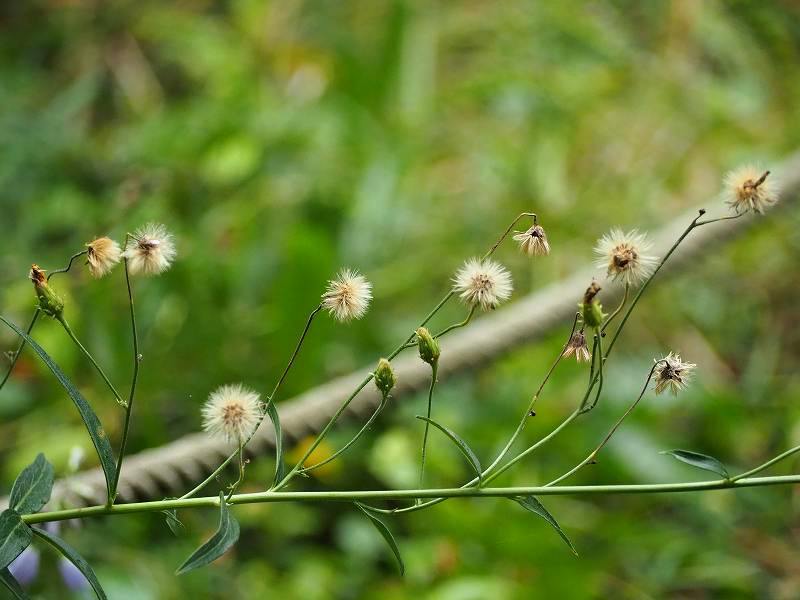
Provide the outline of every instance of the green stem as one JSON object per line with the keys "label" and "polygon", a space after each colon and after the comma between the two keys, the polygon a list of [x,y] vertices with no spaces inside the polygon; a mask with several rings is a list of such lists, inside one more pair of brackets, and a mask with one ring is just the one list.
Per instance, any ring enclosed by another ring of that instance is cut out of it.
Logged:
{"label": "green stem", "polygon": [[[322,310],[322,305],[319,305],[310,313],[305,325],[304,329],[286,366],[274,387],[272,392],[267,399],[267,403],[273,402],[276,395],[285,379],[292,367],[306,338],[312,323],[317,314]],[[232,453],[203,481],[194,488],[179,498],[182,499],[187,499],[192,497],[217,477],[234,458],[239,454],[239,449]],[[252,432],[244,441],[242,445],[242,451],[255,435],[268,413],[264,410]]]}
{"label": "green stem", "polygon": [[587,412],[591,411],[596,406],[603,388],[604,378],[604,366],[606,359],[603,355],[602,343],[602,339],[605,334],[601,332],[596,332],[594,336],[593,347],[593,354],[595,347],[597,352],[597,372],[596,370],[598,384],[594,399],[590,405],[586,406],[585,403],[589,396],[584,397],[584,404],[582,404],[582,411]]}
{"label": "green stem", "polygon": [[59,274],[68,272],[72,267],[74,261],[78,258],[87,254],[88,254],[88,248],[75,254],[70,257],[69,261],[67,266],[61,269],[57,269],[50,272],[47,276],[48,283],[54,274]]}
{"label": "green stem", "polygon": [[[264,492],[233,495],[228,502],[233,505],[302,501],[307,502],[342,502],[396,500],[423,498],[461,498],[466,497],[511,498],[528,495],[541,496],[561,496],[678,493],[770,486],[800,484],[800,475],[789,475],[741,479],[737,481],[719,480],[657,484],[601,485],[587,486],[532,486],[504,488],[453,488],[431,489],[345,491]],[[167,500],[112,505],[98,505],[89,507],[22,515],[22,520],[30,525],[40,523],[98,516],[130,514],[189,508],[218,507],[220,500],[218,496]]]}
{"label": "green stem", "polygon": [[600,328],[600,332],[604,332],[608,326],[618,315],[626,303],[628,298],[630,288],[630,284],[626,281],[625,285],[623,297],[620,303],[617,308],[613,311],[611,315],[607,317],[605,321]]}
{"label": "green stem", "polygon": [[112,498],[115,498],[119,483],[129,435],[133,405],[141,360],[139,349],[138,337],[133,296],[128,266],[127,257],[124,261],[124,270],[128,297],[132,336],[133,358],[133,369],[129,395],[124,418],[122,435],[115,473],[115,477],[111,491]]}
{"label": "green stem", "polygon": [[102,369],[85,347],[81,343],[71,329],[63,315],[59,316],[55,317],[62,325],[68,335],[88,359],[98,373],[105,382],[115,397],[117,401],[121,406],[126,407],[127,403],[116,390],[111,382]]}
{"label": "green stem", "polygon": [[240,440],[238,448],[239,468],[239,474],[237,480],[232,484],[229,492],[226,499],[229,501],[236,491],[244,479],[245,463],[243,453],[243,440]]}
{"label": "green stem", "polygon": [[[0,385],[0,389],[2,389],[9,378],[26,343],[24,337],[20,342],[18,347],[13,357],[6,373]],[[37,307],[26,331],[26,335],[30,335],[41,313],[41,309]]]}
{"label": "green stem", "polygon": [[788,450],[766,462],[761,465],[739,475],[732,477],[730,481],[735,482],[741,479],[748,478],[795,454],[800,452],[800,446],[796,446]]}
{"label": "green stem", "polygon": [[376,409],[364,425],[349,442],[332,455],[321,461],[313,465],[299,469],[298,474],[304,474],[323,466],[333,461],[346,451],[359,440],[362,435],[367,431],[383,410],[387,403],[388,395],[382,397],[381,401]]}
{"label": "green stem", "polygon": [[614,434],[626,418],[631,414],[643,397],[648,387],[656,368],[662,361],[658,361],[653,366],[640,393],[634,402],[628,408],[625,412],[617,421],[602,441],[584,460],[567,472],[554,480],[545,485],[545,487],[551,487],[568,478],[586,465],[595,461],[597,455],[610,440]]}
{"label": "green stem", "polygon": [[423,488],[426,459],[427,444],[432,407],[432,398],[437,379],[438,365],[438,361],[434,361],[431,365],[431,382],[429,388],[426,417],[424,432],[421,450],[421,462],[419,482],[419,487]]}
{"label": "green stem", "polygon": [[469,313],[465,319],[459,323],[453,324],[433,336],[435,338],[439,338],[456,329],[464,327],[469,324],[476,310],[477,306],[473,305],[470,309]]}

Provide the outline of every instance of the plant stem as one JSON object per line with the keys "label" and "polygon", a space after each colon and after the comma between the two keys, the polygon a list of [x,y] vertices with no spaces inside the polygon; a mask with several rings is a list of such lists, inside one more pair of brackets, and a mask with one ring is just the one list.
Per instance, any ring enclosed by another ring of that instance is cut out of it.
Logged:
{"label": "plant stem", "polygon": [[634,402],[628,408],[625,412],[617,421],[599,445],[582,461],[569,471],[544,486],[551,487],[566,479],[586,465],[594,461],[601,450],[610,440],[616,431],[636,407],[643,397],[649,385],[656,367],[663,361],[658,361],[653,366],[640,393]]}
{"label": "plant stem", "polygon": [[88,359],[114,395],[117,401],[121,406],[126,407],[127,405],[126,401],[122,398],[102,369],[85,347],[80,342],[62,315],[55,317],[62,325],[68,335]]}
{"label": "plant stem", "polygon": [[620,303],[617,308],[613,311],[611,315],[606,318],[605,322],[603,322],[599,332],[604,332],[608,326],[619,314],[626,303],[629,295],[630,285],[627,281],[625,285],[623,297]]}
{"label": "plant stem", "polygon": [[[20,342],[18,347],[13,357],[6,373],[0,385],[1,390],[9,378],[26,343],[24,337]],[[41,309],[37,307],[26,331],[26,335],[30,335],[41,313]]]}
{"label": "plant stem", "polygon": [[[543,496],[605,495],[628,494],[679,493],[769,486],[800,484],[800,475],[743,478],[737,481],[723,480],[653,484],[531,487],[414,489],[400,490],[266,492],[233,495],[228,502],[233,505],[300,501],[309,502],[345,502],[379,500],[398,500],[419,498],[497,497],[508,498],[527,495]],[[112,505],[98,505],[89,507],[22,515],[22,520],[30,525],[40,523],[96,516],[130,514],[187,508],[218,507],[220,500],[218,496],[178,499]]]}
{"label": "plant stem", "polygon": [[438,360],[431,363],[431,382],[429,388],[426,417],[427,417],[424,430],[421,452],[421,462],[419,482],[419,487],[423,489],[427,444],[432,407],[432,399],[435,386],[437,380],[438,364]]}
{"label": "plant stem", "polygon": [[473,305],[470,310],[466,318],[462,321],[458,323],[449,326],[432,337],[439,338],[456,329],[461,328],[469,324],[476,310],[477,306]]}
{"label": "plant stem", "polygon": [[735,476],[730,479],[731,482],[735,482],[741,479],[748,478],[795,454],[800,452],[800,446],[795,446],[761,465],[739,475]]}
{"label": "plant stem", "polygon": [[67,266],[61,269],[57,269],[50,272],[47,276],[48,283],[53,275],[68,272],[72,267],[74,261],[78,258],[87,254],[88,254],[88,248],[75,254],[70,257],[69,261]]}
{"label": "plant stem", "polygon": [[132,335],[133,361],[133,369],[128,401],[124,418],[122,435],[113,485],[111,489],[111,495],[115,500],[121,473],[122,467],[126,451],[130,428],[132,412],[141,359],[139,351],[138,337],[133,296],[132,289],[128,267],[128,259],[124,258],[124,270],[128,297]]}
{"label": "plant stem", "polygon": [[[276,395],[285,379],[292,367],[306,338],[312,323],[317,314],[323,309],[322,305],[318,305],[309,315],[302,333],[288,362],[267,400],[267,403],[273,402]],[[232,453],[203,481],[194,488],[179,498],[186,499],[190,498],[205,487],[209,483],[214,480],[237,455],[241,452],[237,449]],[[242,445],[242,451],[255,435],[268,413],[264,410],[252,432],[244,441]]]}

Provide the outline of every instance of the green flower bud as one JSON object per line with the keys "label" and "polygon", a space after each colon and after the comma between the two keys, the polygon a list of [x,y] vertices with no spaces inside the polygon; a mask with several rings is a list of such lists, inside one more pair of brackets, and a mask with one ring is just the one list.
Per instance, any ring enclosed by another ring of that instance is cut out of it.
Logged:
{"label": "green flower bud", "polygon": [[35,291],[39,301],[39,308],[46,314],[52,317],[60,319],[64,308],[64,301],[50,287],[45,276],[45,271],[41,269],[35,264],[33,264],[30,271],[29,276],[34,286]]}
{"label": "green flower bud", "polygon": [[416,334],[418,342],[418,347],[420,358],[425,362],[433,366],[437,363],[441,352],[438,342],[433,337],[427,328],[421,327],[416,330]]}
{"label": "green flower bud", "polygon": [[599,328],[607,315],[603,313],[601,303],[595,299],[596,295],[600,292],[601,288],[596,282],[592,281],[591,285],[587,289],[584,295],[583,302],[578,304],[578,306],[584,325],[593,328]]}
{"label": "green flower bud", "polygon": [[375,385],[386,398],[396,384],[396,377],[389,361],[385,358],[381,358],[374,373]]}

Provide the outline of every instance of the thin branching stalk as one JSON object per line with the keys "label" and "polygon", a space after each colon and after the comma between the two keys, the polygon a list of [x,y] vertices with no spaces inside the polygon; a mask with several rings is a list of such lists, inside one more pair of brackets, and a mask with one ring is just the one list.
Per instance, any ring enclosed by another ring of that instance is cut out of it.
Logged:
{"label": "thin branching stalk", "polygon": [[61,324],[67,334],[90,362],[113,394],[116,400],[121,406],[126,407],[127,403],[116,390],[108,377],[89,351],[83,345],[72,330],[65,318],[61,315],[55,317]]}
{"label": "thin branching stalk", "polygon": [[[306,338],[315,317],[323,308],[321,304],[312,310],[308,317],[304,328],[301,334],[290,358],[281,375],[275,385],[270,395],[267,399],[267,403],[273,402],[282,384],[285,380],[295,361]],[[192,497],[212,481],[217,478],[229,463],[240,453],[238,449],[232,453],[203,481],[194,488],[182,496],[181,499],[187,499]],[[242,451],[255,435],[267,414],[266,408],[259,419],[251,434],[245,439],[242,445]]]}
{"label": "thin branching stalk", "polygon": [[[17,348],[12,357],[11,362],[5,375],[0,383],[0,388],[1,390],[9,378],[17,362],[20,355],[26,344],[26,340],[22,338]],[[30,335],[42,311],[37,307],[31,320],[26,330],[26,334]]]}
{"label": "thin branching stalk", "polygon": [[[232,505],[241,505],[286,502],[347,502],[389,501],[419,498],[458,498],[473,497],[496,498],[515,498],[521,496],[567,496],[640,494],[661,494],[680,493],[800,484],[800,474],[794,475],[746,478],[735,481],[723,479],[694,482],[612,485],[572,486],[532,486],[489,488],[458,488],[391,490],[266,492],[233,495],[227,502]],[[132,514],[191,508],[204,508],[219,507],[220,500],[219,496],[175,499],[124,504],[101,505],[22,515],[21,519],[29,525],[97,516]]]}
{"label": "thin branching stalk", "polygon": [[432,407],[432,401],[434,389],[437,381],[438,367],[438,360],[431,363],[431,381],[428,394],[426,417],[422,444],[421,449],[421,459],[419,483],[419,487],[423,489],[424,481],[424,475],[426,460],[427,444]]}
{"label": "thin branching stalk", "polygon": [[554,480],[545,485],[545,487],[551,487],[568,478],[586,465],[595,461],[598,454],[610,440],[626,418],[632,413],[643,397],[646,392],[656,368],[660,364],[665,361],[659,361],[654,364],[649,373],[645,383],[640,393],[636,399],[617,421],[597,447],[582,461],[570,470]]}
{"label": "thin branching stalk", "polygon": [[800,452],[800,444],[786,451],[764,463],[748,471],[736,476],[730,478],[730,481],[735,482],[745,478],[748,478],[767,469],[775,464],[784,460]]}
{"label": "thin branching stalk", "polygon": [[74,261],[83,256],[88,254],[88,248],[75,254],[71,256],[67,265],[67,266],[61,269],[57,269],[50,272],[47,276],[48,283],[54,274],[59,274],[68,272],[72,268]]}
{"label": "thin branching stalk", "polygon": [[127,258],[124,258],[124,268],[128,299],[132,334],[133,366],[132,376],[128,400],[123,425],[122,435],[115,473],[115,477],[111,491],[112,493],[112,498],[116,496],[127,446],[131,422],[132,411],[141,360],[140,356],[134,303]]}
{"label": "thin branching stalk", "polygon": [[601,326],[600,331],[603,332],[618,315],[626,304],[629,294],[630,289],[630,285],[627,281],[625,284],[623,296],[621,301],[617,308],[608,316]]}
{"label": "thin branching stalk", "polygon": [[456,329],[461,328],[466,326],[470,323],[473,316],[476,311],[477,307],[475,304],[470,309],[468,314],[466,318],[462,321],[451,325],[445,328],[445,329],[434,335],[434,339],[439,338],[447,334]]}

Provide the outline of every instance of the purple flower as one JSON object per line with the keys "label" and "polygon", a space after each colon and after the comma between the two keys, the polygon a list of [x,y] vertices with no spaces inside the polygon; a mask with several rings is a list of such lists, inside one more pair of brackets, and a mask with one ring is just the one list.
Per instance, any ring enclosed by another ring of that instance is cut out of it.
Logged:
{"label": "purple flower", "polygon": [[58,563],[58,570],[64,582],[69,589],[73,591],[80,591],[88,588],[90,584],[81,571],[71,562],[62,556]]}
{"label": "purple flower", "polygon": [[16,559],[9,564],[8,569],[14,577],[21,585],[26,586],[30,585],[35,579],[39,571],[40,557],[39,552],[31,546],[28,546]]}

